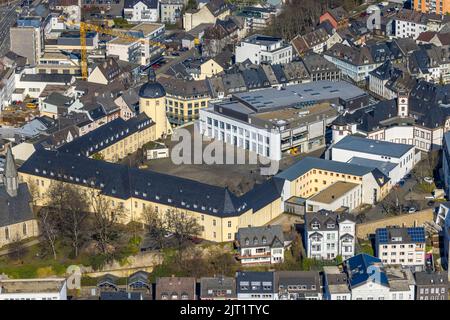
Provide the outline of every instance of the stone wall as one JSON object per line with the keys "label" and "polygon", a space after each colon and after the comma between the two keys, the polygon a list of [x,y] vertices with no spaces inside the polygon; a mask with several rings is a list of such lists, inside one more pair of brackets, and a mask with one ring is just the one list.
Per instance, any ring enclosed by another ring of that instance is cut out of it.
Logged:
{"label": "stone wall", "polygon": [[362,239],[368,239],[369,234],[374,234],[376,229],[388,226],[412,227],[415,226],[422,226],[424,222],[429,221],[433,221],[433,211],[431,208],[411,214],[403,214],[398,216],[386,218],[378,220],[368,222],[356,225],[356,234],[357,238]]}

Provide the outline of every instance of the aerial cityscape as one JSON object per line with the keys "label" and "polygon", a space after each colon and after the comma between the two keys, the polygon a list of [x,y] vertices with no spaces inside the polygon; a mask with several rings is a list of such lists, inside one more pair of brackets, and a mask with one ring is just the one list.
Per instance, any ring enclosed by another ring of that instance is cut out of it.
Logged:
{"label": "aerial cityscape", "polygon": [[[450,213],[450,0],[0,0],[0,300],[184,300],[186,304],[175,311],[180,315],[269,315],[270,300],[449,300]],[[243,301],[221,310],[187,304],[193,300]],[[252,300],[265,301],[261,304],[246,305]]]}

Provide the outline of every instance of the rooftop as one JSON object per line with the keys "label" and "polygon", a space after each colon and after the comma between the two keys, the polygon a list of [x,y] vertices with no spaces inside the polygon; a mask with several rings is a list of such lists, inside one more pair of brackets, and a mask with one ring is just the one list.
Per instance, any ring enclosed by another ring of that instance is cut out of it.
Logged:
{"label": "rooftop", "polygon": [[400,158],[415,147],[412,145],[376,140],[354,136],[347,136],[341,140],[333,146],[333,148],[342,149],[346,150],[373,154],[386,156],[396,158]]}
{"label": "rooftop", "polygon": [[359,186],[358,184],[340,181],[338,181],[318,193],[310,198],[309,200],[321,203],[331,204],[350,191]]}

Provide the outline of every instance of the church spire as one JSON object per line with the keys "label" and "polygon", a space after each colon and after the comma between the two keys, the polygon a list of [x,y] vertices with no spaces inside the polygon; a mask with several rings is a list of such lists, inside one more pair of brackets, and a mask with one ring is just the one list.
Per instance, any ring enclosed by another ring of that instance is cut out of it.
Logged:
{"label": "church spire", "polygon": [[18,175],[17,170],[15,164],[14,158],[12,154],[11,148],[8,145],[7,149],[5,165],[4,172],[4,182],[6,190],[9,195],[13,197],[17,196],[18,184]]}

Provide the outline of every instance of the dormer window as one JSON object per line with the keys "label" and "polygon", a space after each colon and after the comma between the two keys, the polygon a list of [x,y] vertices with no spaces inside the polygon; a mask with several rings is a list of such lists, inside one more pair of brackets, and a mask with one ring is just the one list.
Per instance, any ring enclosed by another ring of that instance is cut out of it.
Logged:
{"label": "dormer window", "polygon": [[264,237],[263,236],[262,241],[263,244],[267,244],[267,239],[268,238]]}
{"label": "dormer window", "polygon": [[320,224],[318,222],[314,222],[311,224],[311,228],[314,230],[316,230],[320,228]]}
{"label": "dormer window", "polygon": [[335,224],[333,223],[328,223],[327,226],[328,230],[329,229],[335,228]]}
{"label": "dormer window", "polygon": [[245,245],[249,245],[250,243],[250,241],[247,237],[245,240]]}
{"label": "dormer window", "polygon": [[254,237],[253,242],[254,245],[257,245],[258,244],[258,240],[257,237]]}

